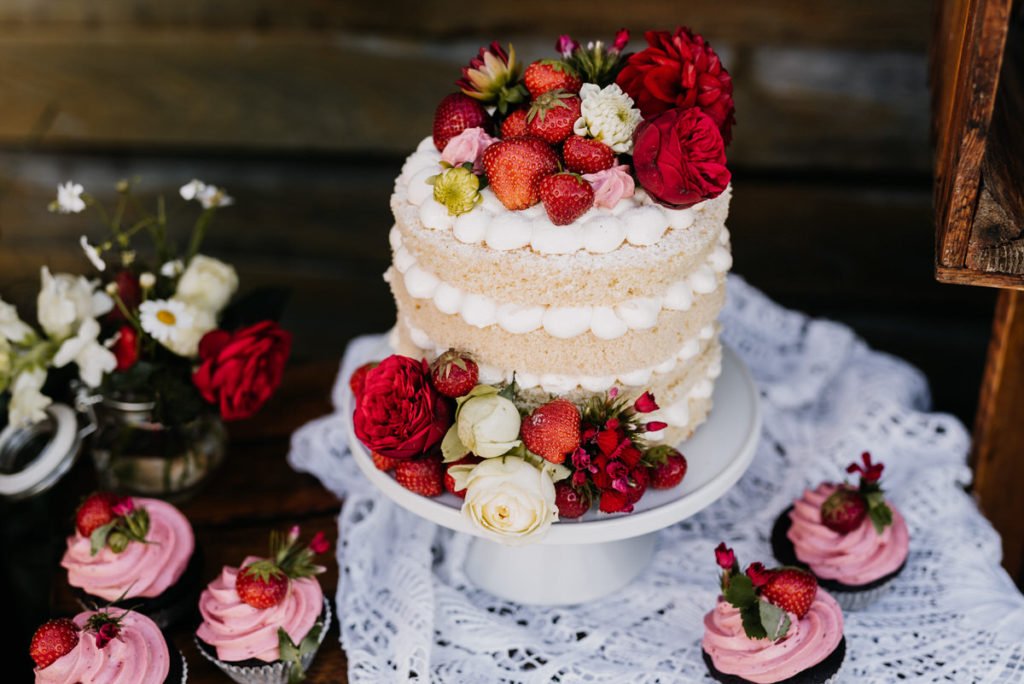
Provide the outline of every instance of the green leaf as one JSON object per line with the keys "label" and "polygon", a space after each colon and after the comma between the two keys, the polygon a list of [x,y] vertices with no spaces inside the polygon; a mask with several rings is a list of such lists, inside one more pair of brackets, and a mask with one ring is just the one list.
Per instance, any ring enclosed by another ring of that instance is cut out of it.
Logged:
{"label": "green leaf", "polygon": [[767,632],[761,622],[760,610],[756,601],[740,609],[741,618],[744,631],[749,638],[754,639],[763,639],[768,637]]}
{"label": "green leaf", "polygon": [[760,622],[766,633],[767,638],[774,641],[785,635],[788,631],[790,624],[790,619],[784,610],[762,599],[758,601],[758,607],[760,618]]}
{"label": "green leaf", "polygon": [[729,579],[728,585],[725,590],[723,595],[728,602],[735,607],[741,610],[749,606],[756,606],[757,598],[752,581],[745,574],[734,573]]}
{"label": "green leaf", "polygon": [[457,430],[457,424],[453,424],[448,430],[441,444],[441,449],[444,463],[449,463],[460,459],[469,453],[469,449],[462,443]]}
{"label": "green leaf", "polygon": [[305,657],[317,650],[319,643],[319,636],[324,626],[322,622],[318,621],[309,632],[299,645],[300,657]]}
{"label": "green leaf", "polygon": [[110,533],[107,539],[107,543],[113,552],[118,554],[122,553],[130,542],[129,536],[120,530],[115,530]]}
{"label": "green leaf", "polygon": [[869,507],[869,517],[877,533],[881,534],[887,526],[891,525],[893,521],[893,516],[892,511],[888,505],[883,502],[879,505],[873,505]]}
{"label": "green leaf", "polygon": [[[280,660],[291,663],[289,671],[289,684],[297,684],[305,679],[305,672],[301,660],[303,652],[301,648],[296,646],[287,633],[282,627],[278,629]],[[304,638],[303,645],[307,641]]]}
{"label": "green leaf", "polygon": [[102,526],[95,529],[90,536],[90,554],[94,555],[98,554],[100,550],[106,546],[108,536],[114,529],[116,525],[116,521]]}

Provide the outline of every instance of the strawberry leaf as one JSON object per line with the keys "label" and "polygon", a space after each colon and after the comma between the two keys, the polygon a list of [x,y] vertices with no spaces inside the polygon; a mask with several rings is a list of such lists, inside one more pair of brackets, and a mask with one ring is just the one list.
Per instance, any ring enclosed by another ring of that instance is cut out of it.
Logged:
{"label": "strawberry leaf", "polygon": [[728,584],[723,594],[725,599],[732,605],[741,611],[750,606],[754,606],[756,610],[757,597],[751,579],[745,575],[741,574],[733,574],[729,579]]}
{"label": "strawberry leaf", "polygon": [[290,637],[284,629],[279,627],[278,631],[280,658],[283,661],[291,664],[288,680],[289,684],[297,684],[305,679],[305,673],[301,659],[301,649],[293,643]]}
{"label": "strawberry leaf", "polygon": [[760,623],[765,630],[767,638],[774,641],[784,636],[788,632],[790,625],[790,619],[784,610],[762,599],[758,601],[758,610],[760,617]]}
{"label": "strawberry leaf", "polygon": [[748,638],[755,639],[763,639],[768,637],[768,634],[761,622],[761,617],[759,607],[757,601],[747,605],[740,610],[741,618],[744,631]]}
{"label": "strawberry leaf", "polygon": [[891,508],[883,502],[881,504],[875,505],[869,505],[869,510],[868,515],[877,533],[881,534],[887,526],[891,525],[893,521],[893,516]]}

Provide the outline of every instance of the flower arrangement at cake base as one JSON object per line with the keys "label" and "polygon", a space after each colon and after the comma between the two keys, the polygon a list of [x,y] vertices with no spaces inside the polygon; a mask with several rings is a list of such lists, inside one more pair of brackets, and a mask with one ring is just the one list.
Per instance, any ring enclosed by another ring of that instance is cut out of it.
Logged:
{"label": "flower arrangement at cake base", "polygon": [[450,350],[431,363],[396,354],[359,368],[349,380],[355,400],[353,426],[356,436],[370,452],[376,468],[393,474],[400,485],[427,498],[448,492],[463,499],[462,513],[481,535],[512,546],[540,541],[556,521],[579,518],[593,507],[606,514],[629,513],[649,488],[666,489],[678,486],[687,474],[687,459],[672,446],[650,444],[644,436],[665,426],[648,418],[659,406],[649,391],[627,400],[614,388],[579,405],[556,396],[536,407],[520,398],[516,382],[497,385],[479,383],[479,367],[468,354]]}
{"label": "flower arrangement at cake base", "polygon": [[[164,197],[158,199],[155,212],[144,210],[131,181],[123,180],[116,185],[117,203],[110,210],[76,183],[62,184],[50,209],[60,214],[77,214],[92,208],[104,226],[104,237],[92,241],[84,234],[79,244],[98,278],[41,270],[41,288],[37,301],[38,332],[22,320],[13,305],[0,300],[0,408],[14,429],[45,421],[54,398],[69,400],[90,413],[97,429],[90,444],[102,488],[124,492],[164,496],[181,494],[194,488],[222,461],[227,441],[223,422],[246,418],[256,413],[278,388],[291,345],[291,335],[276,323],[284,299],[278,294],[259,291],[234,299],[240,281],[233,266],[199,252],[215,212],[234,203],[223,189],[194,179],[180,188],[181,199],[202,205],[183,251],[175,247]],[[141,236],[149,237],[149,244],[136,245]]]}

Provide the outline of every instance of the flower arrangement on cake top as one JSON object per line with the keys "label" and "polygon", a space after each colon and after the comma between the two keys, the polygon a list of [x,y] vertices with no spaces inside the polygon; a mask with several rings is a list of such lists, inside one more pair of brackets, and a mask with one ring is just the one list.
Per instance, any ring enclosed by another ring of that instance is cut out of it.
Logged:
{"label": "flower arrangement on cake top", "polygon": [[649,487],[663,490],[681,484],[688,466],[683,455],[668,445],[649,445],[644,435],[664,429],[664,424],[646,417],[659,408],[649,391],[630,401],[620,398],[617,388],[593,397],[582,407],[558,397],[532,409],[520,400],[515,382],[499,386],[479,383],[479,368],[469,355],[449,350],[431,363],[396,354],[361,367],[349,379],[355,400],[354,433],[370,451],[376,468],[393,473],[399,485],[428,498],[448,492],[465,500],[461,511],[482,534],[512,545],[538,541],[556,520],[580,518],[595,505],[603,513],[630,513]]}
{"label": "flower arrangement on cake top", "polygon": [[[265,298],[263,307],[254,296],[232,302],[240,281],[233,266],[199,252],[215,212],[234,203],[223,189],[194,179],[180,188],[181,199],[201,205],[185,249],[178,250],[168,232],[168,211],[162,196],[154,212],[145,209],[134,194],[131,180],[117,182],[117,204],[109,210],[78,183],[61,184],[49,210],[62,214],[76,214],[92,208],[104,226],[104,235],[93,242],[83,234],[80,243],[98,278],[52,272],[43,265],[37,307],[38,331],[23,321],[13,306],[0,299],[0,410],[7,409],[9,424],[20,426],[43,420],[59,381],[46,382],[52,369],[74,368],[79,382],[98,395],[129,401],[147,400],[155,403],[154,415],[165,425],[185,425],[210,405],[226,420],[244,419],[257,412],[278,387],[291,344],[291,335],[275,322],[281,298]],[[142,236],[150,237],[150,245],[137,245]]]}
{"label": "flower arrangement on cake top", "polygon": [[511,44],[506,51],[497,41],[486,47],[462,70],[463,76],[456,84],[461,91],[444,97],[434,113],[433,143],[442,154],[442,171],[431,178],[434,197],[454,217],[470,211],[481,201],[480,190],[487,184],[507,210],[524,210],[541,202],[553,225],[569,225],[594,206],[612,208],[621,198],[632,197],[638,184],[655,202],[678,210],[721,195],[730,182],[725,153],[735,120],[731,78],[711,46],[699,35],[684,27],[671,31],[647,31],[647,47],[633,54],[624,54],[630,33],[620,29],[609,47],[599,41],[583,46],[565,34],[556,43],[557,56],[522,66]]}

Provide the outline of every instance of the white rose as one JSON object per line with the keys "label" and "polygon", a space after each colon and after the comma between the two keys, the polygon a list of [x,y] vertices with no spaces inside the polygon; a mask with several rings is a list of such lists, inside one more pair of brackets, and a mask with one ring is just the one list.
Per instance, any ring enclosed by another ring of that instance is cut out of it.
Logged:
{"label": "white rose", "polygon": [[81,276],[73,276],[69,274],[51,274],[45,265],[41,270],[42,285],[37,301],[37,315],[41,326],[52,338],[63,339],[73,334],[80,323],[88,318],[97,318],[113,309],[113,301],[107,294],[96,289],[95,284]]}
{"label": "white rose", "polygon": [[580,89],[581,107],[581,115],[574,124],[574,132],[579,135],[592,137],[603,142],[617,153],[630,153],[632,149],[632,137],[642,118],[639,109],[635,108],[632,98],[621,90],[617,83],[601,88],[595,84],[584,84]]}
{"label": "white rose", "polygon": [[549,474],[518,457],[505,457],[485,460],[473,468],[466,479],[466,495],[462,510],[478,528],[488,536],[508,545],[522,545],[540,540],[558,518],[554,484]]}
{"label": "white rose", "polygon": [[45,410],[53,400],[40,393],[46,378],[46,371],[39,368],[22,371],[15,379],[11,389],[11,395],[9,407],[9,424],[13,426],[23,426],[38,422],[46,418]]}
{"label": "white rose", "polygon": [[18,343],[22,342],[28,339],[32,333],[32,329],[20,319],[14,306],[0,299],[0,340]]}
{"label": "white rose", "polygon": [[199,343],[204,335],[218,327],[213,313],[200,309],[193,309],[193,315],[189,326],[179,328],[164,344],[169,349],[176,354],[188,358],[193,358],[197,356]]}
{"label": "white rose", "polygon": [[175,298],[216,314],[223,309],[238,288],[239,281],[235,269],[230,265],[213,258],[197,254],[190,262],[178,282]]}
{"label": "white rose", "polygon": [[458,438],[469,451],[483,458],[489,458],[502,455],[521,443],[518,438],[521,420],[518,410],[513,402],[495,393],[472,397],[460,405],[457,420],[457,430]]}

